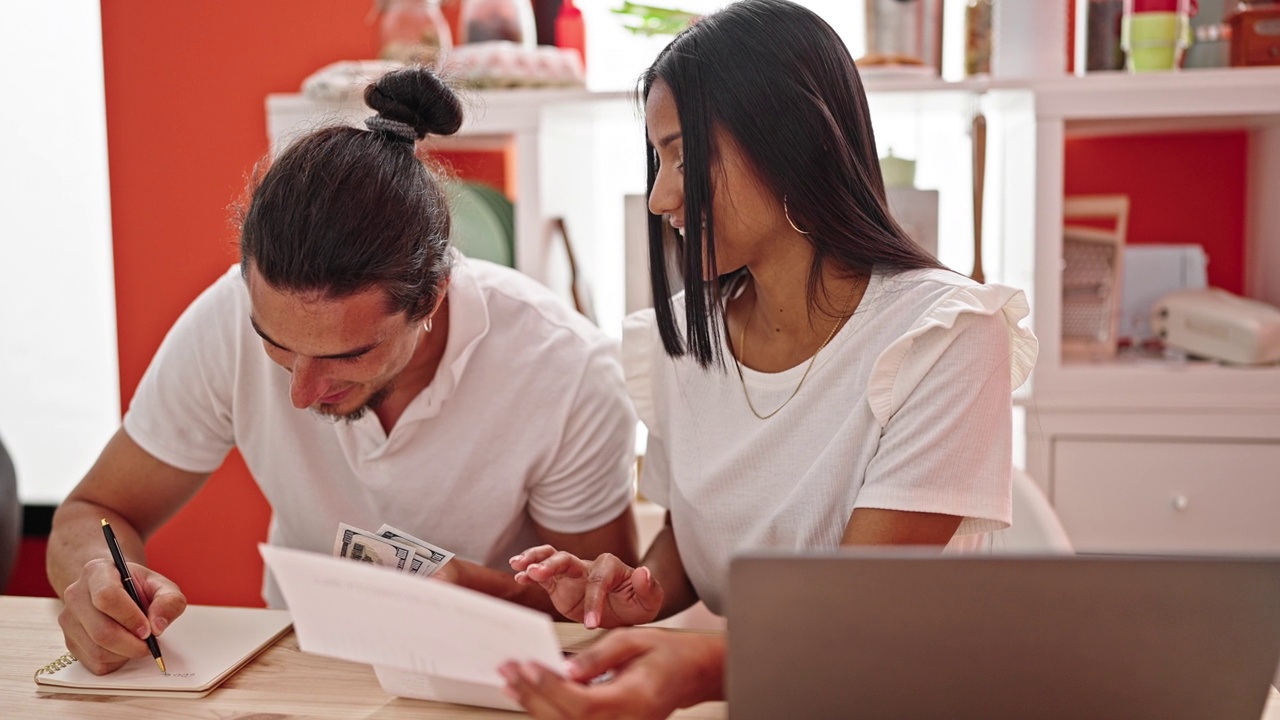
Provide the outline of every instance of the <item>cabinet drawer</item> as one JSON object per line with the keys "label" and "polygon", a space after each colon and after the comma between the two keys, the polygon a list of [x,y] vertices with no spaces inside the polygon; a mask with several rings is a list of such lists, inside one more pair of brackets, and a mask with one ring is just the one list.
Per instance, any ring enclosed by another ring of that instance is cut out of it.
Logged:
{"label": "cabinet drawer", "polygon": [[1280,442],[1234,442],[1186,440],[1142,441],[1058,438],[1053,444],[1053,505],[1078,552],[1280,552]]}

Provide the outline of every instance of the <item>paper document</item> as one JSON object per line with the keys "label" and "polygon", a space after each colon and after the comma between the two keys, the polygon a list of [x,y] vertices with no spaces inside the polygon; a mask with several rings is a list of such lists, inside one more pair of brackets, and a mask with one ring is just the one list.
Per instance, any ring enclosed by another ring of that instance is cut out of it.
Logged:
{"label": "paper document", "polygon": [[263,544],[258,546],[290,609],[300,647],[304,651],[373,665],[382,688],[393,695],[515,710],[520,707],[500,692],[505,683],[496,669],[507,660],[535,661],[555,670],[563,661],[551,619],[545,614],[444,582],[404,574],[380,566]]}

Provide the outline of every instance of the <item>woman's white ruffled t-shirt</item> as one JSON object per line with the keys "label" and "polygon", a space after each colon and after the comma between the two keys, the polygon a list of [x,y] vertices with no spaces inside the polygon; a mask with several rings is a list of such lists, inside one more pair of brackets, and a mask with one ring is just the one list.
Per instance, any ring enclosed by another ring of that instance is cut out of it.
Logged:
{"label": "woman's white ruffled t-shirt", "polygon": [[[853,510],[860,507],[950,514],[964,517],[948,550],[977,550],[988,544],[988,533],[1008,526],[1011,514],[1011,393],[1028,377],[1037,355],[1037,339],[1020,323],[1029,313],[1023,292],[996,284],[982,285],[945,270],[875,272],[857,311],[817,357],[799,392],[774,416],[764,421],[752,414],[744,398],[744,381],[755,407],[765,414],[784,403],[800,381],[808,361],[780,373],[760,373],[744,367],[742,383],[733,367],[704,370],[688,357],[670,358],[663,351],[652,309],[630,315],[624,324],[623,357],[629,391],[649,434],[640,486],[641,493],[669,510],[683,565],[703,601],[715,612],[724,613],[729,561],[737,552],[754,549],[808,550],[837,547]],[[676,315],[683,318],[683,297],[676,297]]]}

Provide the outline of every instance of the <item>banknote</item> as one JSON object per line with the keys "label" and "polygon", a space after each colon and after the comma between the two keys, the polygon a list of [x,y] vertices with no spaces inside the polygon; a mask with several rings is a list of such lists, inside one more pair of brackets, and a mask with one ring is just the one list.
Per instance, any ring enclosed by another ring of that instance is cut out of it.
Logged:
{"label": "banknote", "polygon": [[336,556],[393,568],[402,571],[411,568],[417,551],[411,546],[393,539],[381,537],[376,534],[344,523],[340,523],[335,542],[333,553]]}
{"label": "banknote", "polygon": [[335,540],[333,552],[335,556],[394,568],[399,571],[424,577],[430,577],[454,557],[454,553],[416,537],[387,524],[383,524],[376,533],[345,523],[340,523]]}
{"label": "banknote", "polygon": [[383,538],[401,543],[412,547],[415,551],[415,560],[420,566],[411,570],[411,573],[428,577],[436,572],[446,563],[454,557],[454,553],[434,545],[387,524],[383,524],[376,533]]}

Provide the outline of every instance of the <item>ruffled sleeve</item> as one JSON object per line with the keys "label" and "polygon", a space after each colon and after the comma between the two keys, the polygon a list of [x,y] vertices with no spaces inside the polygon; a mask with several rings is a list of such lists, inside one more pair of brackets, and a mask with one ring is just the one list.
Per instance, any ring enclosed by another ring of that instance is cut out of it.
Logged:
{"label": "ruffled sleeve", "polygon": [[624,317],[621,351],[626,387],[638,416],[652,436],[656,426],[656,417],[653,388],[655,344],[658,340],[656,329],[656,316],[653,309],[649,308]]}
{"label": "ruffled sleeve", "polygon": [[874,364],[869,382],[869,400],[873,414],[883,428],[950,344],[947,334],[956,330],[957,319],[966,314],[1003,317],[1008,334],[1010,349],[1010,392],[1022,385],[1033,369],[1038,353],[1038,342],[1033,333],[1020,322],[1029,315],[1029,306],[1023,291],[1001,285],[990,284],[958,287],[943,297],[906,332],[883,351]]}

